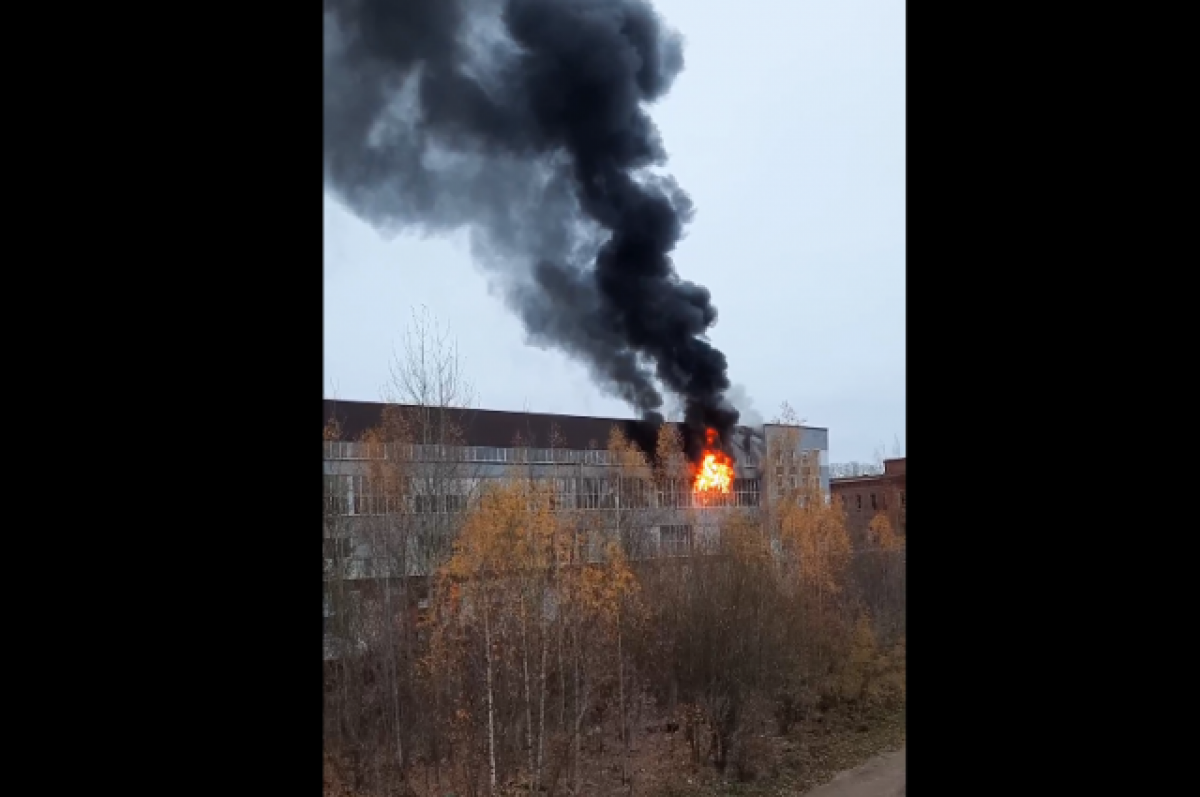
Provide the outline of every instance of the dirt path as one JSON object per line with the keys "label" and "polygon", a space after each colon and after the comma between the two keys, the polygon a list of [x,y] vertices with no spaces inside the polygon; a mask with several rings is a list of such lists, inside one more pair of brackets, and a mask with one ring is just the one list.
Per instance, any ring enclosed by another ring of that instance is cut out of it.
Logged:
{"label": "dirt path", "polygon": [[879,755],[856,768],[842,773],[829,783],[807,792],[803,797],[903,797],[906,792],[906,757],[905,748],[896,751]]}

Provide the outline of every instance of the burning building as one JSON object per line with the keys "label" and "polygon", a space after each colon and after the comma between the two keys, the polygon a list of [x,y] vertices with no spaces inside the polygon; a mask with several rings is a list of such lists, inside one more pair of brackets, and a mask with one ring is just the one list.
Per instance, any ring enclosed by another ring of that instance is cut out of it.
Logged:
{"label": "burning building", "polygon": [[[645,450],[654,450],[642,421],[534,413],[411,407],[365,402],[327,400],[324,404],[326,434],[323,459],[325,511],[324,547],[327,631],[337,625],[342,607],[375,597],[397,579],[414,579],[412,611],[421,612],[423,577],[450,551],[463,512],[489,482],[521,472],[553,487],[553,506],[564,511],[581,511],[588,517],[588,558],[598,555],[604,543],[618,538],[632,560],[698,555],[718,539],[720,520],[733,512],[764,512],[787,491],[807,482],[829,493],[828,432],[822,428],[778,426],[735,427],[721,446],[714,431],[707,436],[703,450],[690,462],[680,452],[676,478],[655,482],[630,476],[606,446],[614,426]],[[365,434],[386,425],[390,412],[419,417],[418,432],[403,444],[365,442]],[[400,492],[380,488],[380,470],[399,462],[406,486]],[[327,660],[345,655],[331,630],[327,637]]]}
{"label": "burning building", "polygon": [[[355,520],[400,513],[429,516],[431,523],[449,530],[453,522],[438,523],[437,516],[451,516],[460,511],[489,479],[503,478],[515,467],[527,468],[532,477],[552,483],[557,507],[623,516],[610,525],[627,524],[632,556],[684,555],[711,538],[722,511],[732,509],[759,510],[804,480],[829,492],[828,433],[824,428],[800,427],[798,436],[783,436],[784,427],[769,424],[756,428],[736,426],[723,448],[710,430],[705,449],[694,463],[681,462],[680,478],[652,487],[621,477],[617,463],[606,447],[612,429],[620,429],[631,441],[646,437],[644,427],[632,420],[534,413],[455,409],[443,411],[445,423],[456,430],[453,446],[435,441],[407,446],[401,455],[415,464],[413,492],[400,506],[371,486],[370,461],[390,454],[361,441],[364,433],[381,425],[387,406],[376,402],[325,401],[325,424],[336,424],[339,439],[324,441],[324,475],[327,512],[353,525]],[[797,440],[795,450],[779,450],[778,442]],[[779,461],[767,463],[769,449]]]}

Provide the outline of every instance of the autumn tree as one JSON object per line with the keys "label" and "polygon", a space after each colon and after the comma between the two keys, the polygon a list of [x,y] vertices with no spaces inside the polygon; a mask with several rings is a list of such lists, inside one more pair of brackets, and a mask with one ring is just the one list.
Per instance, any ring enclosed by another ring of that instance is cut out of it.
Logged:
{"label": "autumn tree", "polygon": [[[572,726],[574,788],[576,794],[582,793],[582,743],[585,720],[593,710],[603,710],[602,697],[616,680],[620,689],[624,658],[623,645],[624,635],[640,615],[640,605],[637,601],[638,585],[620,544],[610,538],[591,561],[579,563],[562,571],[559,594],[560,617],[566,631],[572,679]],[[628,739],[627,728],[619,718],[619,730],[624,745]],[[619,716],[623,718],[625,705],[618,704]],[[625,774],[628,778],[627,755]]]}
{"label": "autumn tree", "polygon": [[515,667],[522,697],[524,737],[531,788],[537,788],[544,745],[546,668],[551,635],[545,607],[554,603],[552,575],[556,561],[562,557],[557,517],[552,513],[549,485],[541,481],[509,477],[488,485],[476,506],[467,512],[451,558],[440,572],[442,622],[466,623],[475,629],[483,655],[483,691],[486,708],[489,787],[495,790],[497,781],[499,726],[500,712],[497,683],[506,668]]}
{"label": "autumn tree", "polygon": [[868,526],[866,544],[863,550],[856,553],[854,576],[863,604],[874,619],[876,630],[884,644],[892,644],[905,634],[905,537],[896,533],[887,514],[881,511],[873,517]]}
{"label": "autumn tree", "polygon": [[[882,514],[869,527],[870,548],[897,558],[876,560],[875,569],[848,566],[854,560],[841,507],[831,505],[821,487],[819,455],[804,449],[799,417],[786,404],[769,434],[761,470],[764,505],[741,507],[696,498],[693,473],[674,424],[661,427],[653,463],[616,428],[607,441],[607,456],[571,457],[555,428],[533,456],[533,439],[514,438],[504,464],[473,465],[458,447],[465,440],[457,359],[452,347],[426,314],[417,315],[393,374],[392,406],[358,442],[354,462],[330,461],[326,504],[328,602],[339,605],[328,623],[329,634],[353,643],[328,663],[327,758],[351,760],[345,783],[358,794],[419,791],[420,773],[426,776],[425,794],[554,794],[564,779],[575,795],[596,791],[586,763],[612,734],[619,740],[621,782],[632,795],[631,732],[644,695],[653,695],[669,711],[686,705],[694,756],[736,771],[749,724],[771,700],[785,732],[812,695],[857,703],[903,691],[903,542]],[[654,527],[685,544],[654,551]],[[342,444],[339,430],[331,423],[325,439]]]}
{"label": "autumn tree", "polygon": [[[400,747],[400,722],[396,670],[389,624],[372,579],[363,530],[355,513],[360,507],[363,497],[350,488],[345,474],[334,473],[327,476],[324,531],[326,699],[326,752],[343,770],[342,774],[355,789],[377,789],[402,780],[403,756]],[[335,467],[341,463],[336,459],[329,464]],[[347,441],[326,441],[338,445]]]}
{"label": "autumn tree", "polygon": [[626,557],[635,560],[647,558],[653,554],[652,528],[659,519],[656,510],[654,471],[644,452],[623,433],[619,427],[614,426],[610,433],[607,448],[611,464],[610,493],[614,498],[607,508],[606,526],[615,533]]}

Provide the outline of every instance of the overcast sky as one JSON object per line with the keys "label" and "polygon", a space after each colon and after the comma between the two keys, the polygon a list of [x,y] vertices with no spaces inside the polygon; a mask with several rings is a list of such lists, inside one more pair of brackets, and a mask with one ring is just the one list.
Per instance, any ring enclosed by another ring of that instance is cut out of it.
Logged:
{"label": "overcast sky", "polygon": [[[745,390],[757,412],[769,420],[786,399],[810,425],[829,427],[832,461],[871,460],[875,449],[905,438],[905,7],[903,0],[741,0],[737,5],[713,0],[656,0],[656,8],[686,38],[685,68],[668,97],[651,110],[670,153],[669,168],[696,203],[696,216],[673,258],[681,276],[709,287],[720,315],[710,339],[729,357],[731,379]],[[521,324],[489,291],[487,280],[471,261],[465,239],[383,238],[326,194],[324,334],[325,394],[343,399],[378,400],[392,349],[398,345],[412,307],[424,306],[451,328],[482,408],[633,417],[624,403],[600,393],[584,369],[560,354],[526,345]]]}

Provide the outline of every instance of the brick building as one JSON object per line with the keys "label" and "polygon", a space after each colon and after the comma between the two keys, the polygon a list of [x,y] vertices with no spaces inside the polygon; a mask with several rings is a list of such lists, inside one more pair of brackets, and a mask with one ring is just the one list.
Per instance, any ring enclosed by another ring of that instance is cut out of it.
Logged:
{"label": "brick building", "polygon": [[896,532],[902,535],[906,534],[906,458],[885,460],[883,474],[845,478],[830,479],[830,491],[834,501],[840,501],[845,507],[849,532],[855,545],[860,547],[866,545],[868,527],[872,519],[879,514],[885,515]]}

